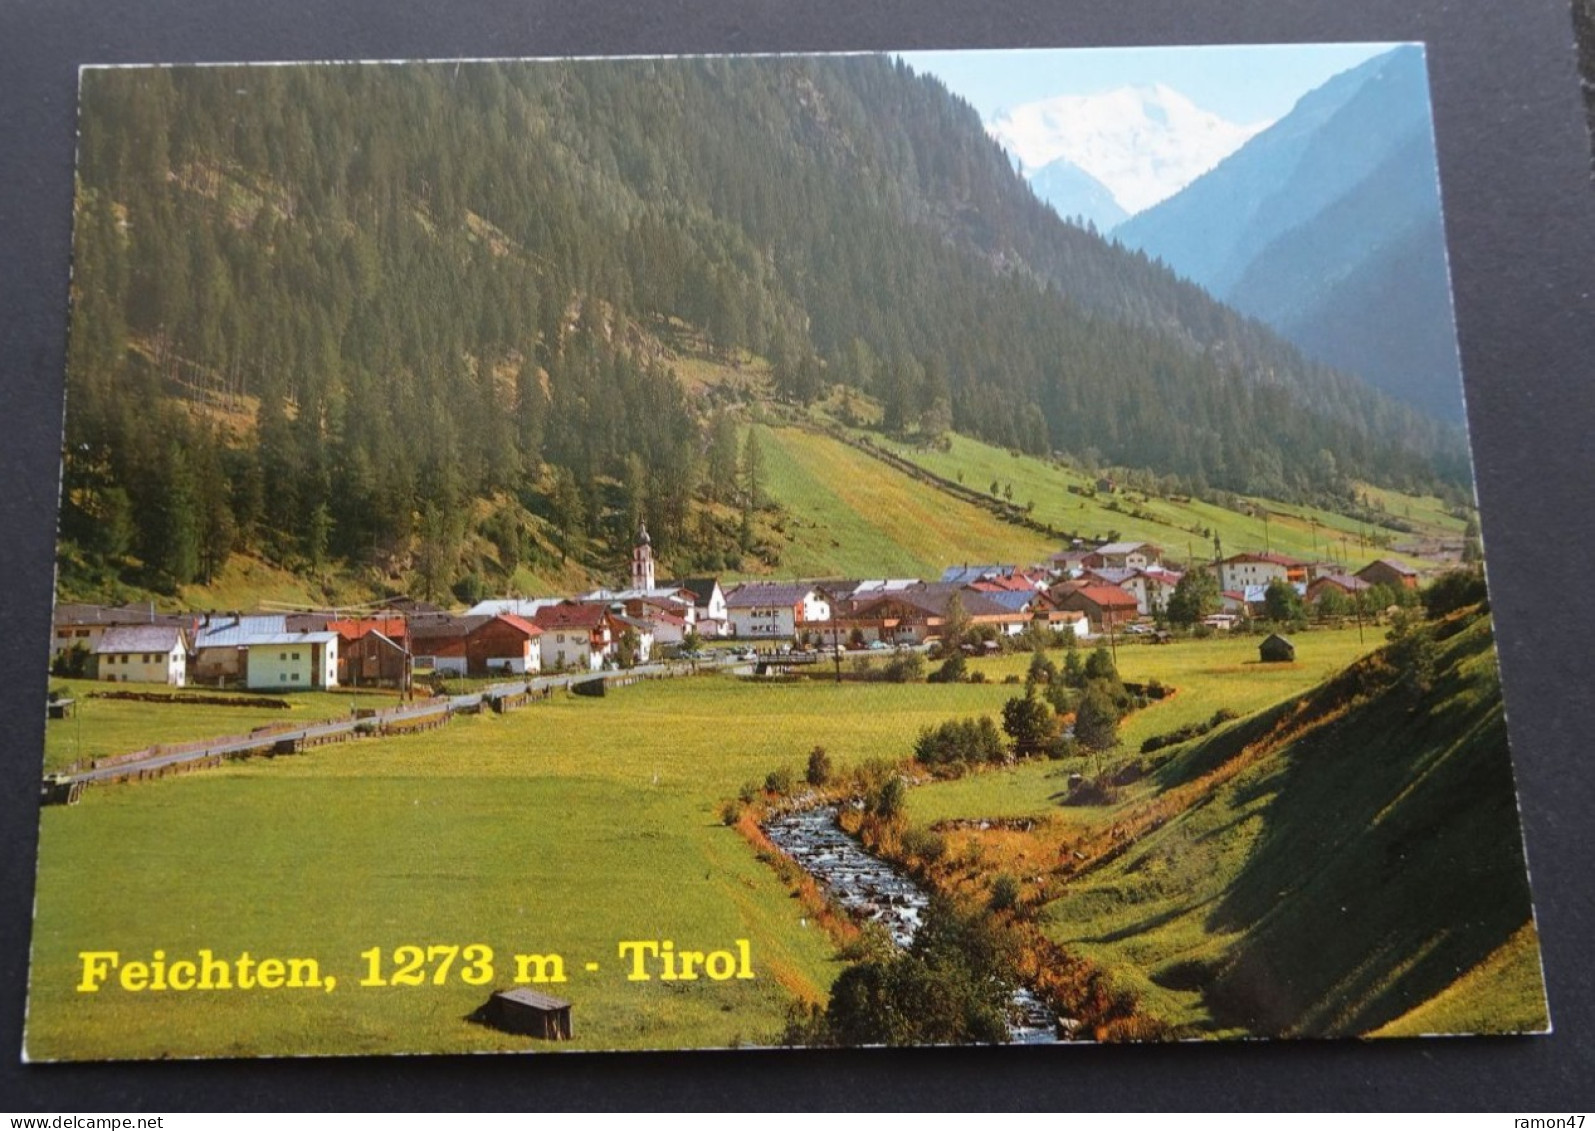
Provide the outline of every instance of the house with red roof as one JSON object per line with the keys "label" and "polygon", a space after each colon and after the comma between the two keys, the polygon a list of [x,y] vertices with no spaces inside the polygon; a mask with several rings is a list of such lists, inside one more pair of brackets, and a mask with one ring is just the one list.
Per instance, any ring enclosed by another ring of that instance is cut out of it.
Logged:
{"label": "house with red roof", "polygon": [[963,607],[963,614],[972,627],[989,626],[1002,635],[1014,635],[1022,632],[1032,619],[1031,606],[1041,596],[1004,592],[1001,596],[1021,598],[1007,605],[993,599],[993,594],[978,592],[955,583],[933,582],[885,592],[852,602],[847,609],[838,613],[837,630],[843,637],[858,633],[866,640],[877,640],[891,644],[922,644],[942,634],[954,596]]}
{"label": "house with red roof", "polygon": [[539,672],[542,668],[540,642],[544,630],[514,614],[502,614],[486,618],[467,631],[463,641],[468,674],[478,676],[501,674],[525,675]]}
{"label": "house with red roof", "polygon": [[539,641],[541,666],[543,670],[600,670],[614,653],[619,634],[605,604],[568,601],[539,609],[532,622],[542,632]]}
{"label": "house with red roof", "polygon": [[1135,570],[1131,577],[1120,583],[1120,587],[1136,596],[1138,610],[1142,616],[1149,616],[1164,610],[1183,574],[1172,570],[1160,569],[1156,570]]}

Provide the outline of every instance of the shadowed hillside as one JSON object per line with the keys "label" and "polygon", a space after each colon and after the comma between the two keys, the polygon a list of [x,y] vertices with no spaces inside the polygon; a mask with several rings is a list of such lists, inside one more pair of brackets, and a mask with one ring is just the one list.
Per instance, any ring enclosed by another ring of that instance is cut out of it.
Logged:
{"label": "shadowed hillside", "polygon": [[1542,1029],[1547,1018],[1532,937],[1530,904],[1489,617],[1472,609],[1417,627],[1307,695],[1190,744],[1155,775],[1158,794],[1120,819],[1114,828],[1131,831],[1131,847],[1075,881],[1049,910],[1059,941],[1076,943],[1098,960],[1133,957],[1149,975],[1148,1003],[1202,1030],[1304,1036],[1367,1034],[1407,1014],[1421,1028],[1424,1005],[1488,962],[1503,976],[1473,980],[1467,1011],[1450,1022],[1471,1031]]}

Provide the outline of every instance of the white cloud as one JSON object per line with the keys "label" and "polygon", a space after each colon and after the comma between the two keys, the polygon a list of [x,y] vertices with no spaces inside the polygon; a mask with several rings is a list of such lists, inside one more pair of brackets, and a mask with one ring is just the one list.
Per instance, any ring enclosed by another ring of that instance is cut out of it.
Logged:
{"label": "white cloud", "polygon": [[1237,124],[1201,109],[1177,91],[1160,84],[1121,88],[1097,95],[1063,96],[1024,104],[1002,113],[986,125],[990,133],[1019,159],[1027,176],[1063,156],[1106,185],[1120,205],[1133,215],[1172,195],[1210,169],[1271,123]]}

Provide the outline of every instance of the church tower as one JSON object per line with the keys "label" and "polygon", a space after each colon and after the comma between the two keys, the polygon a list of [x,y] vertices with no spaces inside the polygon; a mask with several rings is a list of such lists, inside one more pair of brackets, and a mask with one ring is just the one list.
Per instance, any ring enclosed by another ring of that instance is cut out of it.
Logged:
{"label": "church tower", "polygon": [[651,540],[645,524],[641,522],[633,552],[631,572],[631,588],[638,590],[651,590],[655,588],[655,568],[651,546]]}

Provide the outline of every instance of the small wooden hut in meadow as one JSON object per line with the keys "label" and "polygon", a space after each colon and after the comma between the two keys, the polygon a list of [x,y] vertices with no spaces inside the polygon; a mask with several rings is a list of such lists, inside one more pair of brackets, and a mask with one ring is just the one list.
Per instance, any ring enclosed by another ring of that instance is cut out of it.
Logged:
{"label": "small wooden hut in meadow", "polygon": [[1260,660],[1265,663],[1286,662],[1293,662],[1295,658],[1295,645],[1287,638],[1278,634],[1271,634],[1259,644]]}
{"label": "small wooden hut in meadow", "polygon": [[550,1040],[571,1040],[571,1003],[525,988],[495,991],[477,1011],[475,1018],[485,1024],[504,1031]]}
{"label": "small wooden hut in meadow", "polygon": [[85,783],[64,774],[53,774],[44,776],[41,788],[41,805],[54,805],[59,804],[74,805],[79,802]]}

